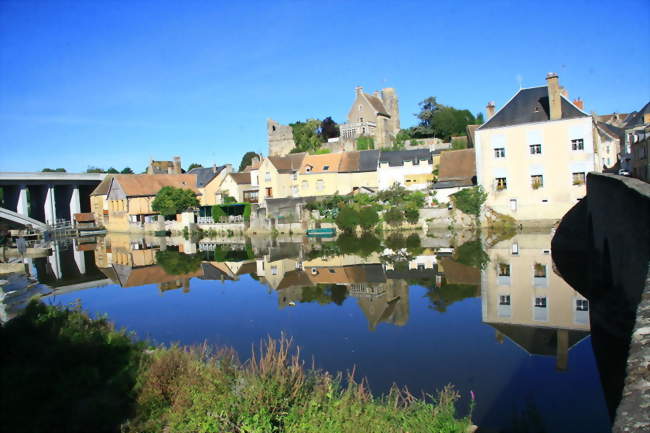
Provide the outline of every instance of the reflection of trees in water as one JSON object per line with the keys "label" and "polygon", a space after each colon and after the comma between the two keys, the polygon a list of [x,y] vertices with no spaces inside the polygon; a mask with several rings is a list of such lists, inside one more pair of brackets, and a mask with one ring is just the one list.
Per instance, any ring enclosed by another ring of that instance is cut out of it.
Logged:
{"label": "reflection of trees in water", "polygon": [[161,266],[166,273],[170,275],[182,275],[194,272],[199,269],[200,266],[203,259],[202,255],[196,254],[189,255],[173,250],[168,250],[164,251],[160,251],[156,252],[156,263]]}
{"label": "reflection of trees in water", "polygon": [[300,302],[307,303],[316,302],[322,305],[333,303],[337,305],[342,305],[348,295],[348,291],[346,287],[341,285],[317,285],[315,286],[307,286],[302,288],[302,296]]}
{"label": "reflection of trees in water", "polygon": [[488,255],[483,248],[482,243],[480,239],[476,239],[476,240],[465,242],[456,249],[454,253],[454,258],[456,262],[472,267],[480,269],[485,269],[490,260]]}
{"label": "reflection of trees in water", "polygon": [[450,307],[453,303],[461,301],[468,298],[477,297],[479,293],[478,285],[460,284],[448,284],[444,278],[440,287],[435,287],[435,281],[429,280],[417,280],[409,284],[416,284],[427,287],[427,293],[424,295],[429,299],[430,303],[429,308],[442,313],[446,312],[448,307]]}

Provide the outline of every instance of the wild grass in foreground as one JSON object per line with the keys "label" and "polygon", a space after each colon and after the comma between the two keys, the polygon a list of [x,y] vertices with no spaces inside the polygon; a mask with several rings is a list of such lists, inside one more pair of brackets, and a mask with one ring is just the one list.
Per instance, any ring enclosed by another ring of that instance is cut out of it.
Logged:
{"label": "wild grass in foreground", "polygon": [[418,399],[405,390],[394,388],[385,396],[374,398],[364,380],[357,382],[350,374],[346,377],[306,368],[300,360],[299,350],[292,350],[291,341],[285,338],[265,340],[247,362],[240,362],[232,349],[211,350],[208,346],[192,347],[147,348],[141,343],[134,343],[126,333],[116,331],[105,319],[93,320],[78,309],[66,310],[33,302],[20,317],[3,326],[0,334],[8,349],[2,353],[2,417],[4,425],[12,431],[75,431],[267,433],[276,432],[324,433],[333,432],[465,432],[471,424],[469,418],[456,419],[454,405],[459,395],[448,386],[433,400]]}

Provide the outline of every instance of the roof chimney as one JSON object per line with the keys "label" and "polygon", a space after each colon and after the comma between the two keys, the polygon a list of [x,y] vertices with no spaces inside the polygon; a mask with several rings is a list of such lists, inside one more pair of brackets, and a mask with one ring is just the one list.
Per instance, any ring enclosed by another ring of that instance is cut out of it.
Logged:
{"label": "roof chimney", "polygon": [[584,102],[579,96],[577,99],[573,100],[573,104],[581,110],[584,110]]}
{"label": "roof chimney", "polygon": [[181,174],[182,173],[181,166],[181,159],[179,156],[175,156],[174,158],[173,156],[173,164],[174,170],[173,172],[177,174]]}
{"label": "roof chimney", "polygon": [[216,173],[216,163],[213,163],[212,170],[213,173]]}
{"label": "roof chimney", "polygon": [[489,101],[486,107],[486,111],[487,119],[485,120],[488,120],[494,116],[495,112],[495,105],[494,101]]}
{"label": "roof chimney", "polygon": [[361,95],[363,92],[363,87],[359,86],[355,87],[356,96],[357,95]]}
{"label": "roof chimney", "polygon": [[550,116],[550,120],[558,120],[562,118],[561,96],[561,92],[559,84],[559,78],[557,73],[549,72],[546,77],[549,104]]}

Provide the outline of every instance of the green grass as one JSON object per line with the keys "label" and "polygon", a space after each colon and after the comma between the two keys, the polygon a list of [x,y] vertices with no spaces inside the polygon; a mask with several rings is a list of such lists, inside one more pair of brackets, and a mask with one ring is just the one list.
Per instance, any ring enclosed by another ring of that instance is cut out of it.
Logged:
{"label": "green grass", "polygon": [[3,430],[12,431],[39,431],[207,432],[260,433],[285,432],[305,433],[374,432],[465,432],[471,423],[469,418],[456,418],[454,404],[459,395],[450,387],[443,389],[436,398],[418,399],[405,390],[394,387],[386,396],[374,397],[364,380],[356,382],[353,375],[332,374],[307,368],[300,359],[300,350],[292,348],[291,339],[265,340],[246,362],[240,362],[233,349],[214,350],[208,346],[147,348],[144,343],[136,343],[124,331],[116,331],[105,318],[92,320],[78,308],[67,310],[32,301],[22,315],[2,327],[2,413]]}

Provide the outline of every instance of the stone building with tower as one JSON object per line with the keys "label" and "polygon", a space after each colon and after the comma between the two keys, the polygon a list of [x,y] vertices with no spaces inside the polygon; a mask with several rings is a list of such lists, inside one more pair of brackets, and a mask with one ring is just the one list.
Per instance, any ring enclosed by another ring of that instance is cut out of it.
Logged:
{"label": "stone building with tower", "polygon": [[151,159],[149,164],[147,168],[146,174],[182,174],[181,159],[179,156],[175,156],[172,161],[156,161]]}
{"label": "stone building with tower", "polygon": [[400,129],[399,105],[397,94],[393,88],[385,88],[380,91],[376,91],[371,95],[364,92],[362,87],[355,87],[355,99],[348,113],[347,123],[340,125],[340,141],[345,142],[355,142],[357,138],[364,136],[373,137],[375,148],[382,148],[391,146],[395,137]]}
{"label": "stone building with tower", "polygon": [[289,154],[291,150],[295,147],[295,143],[293,139],[292,127],[288,125],[283,125],[269,118],[267,121],[268,154],[270,156],[281,156]]}

